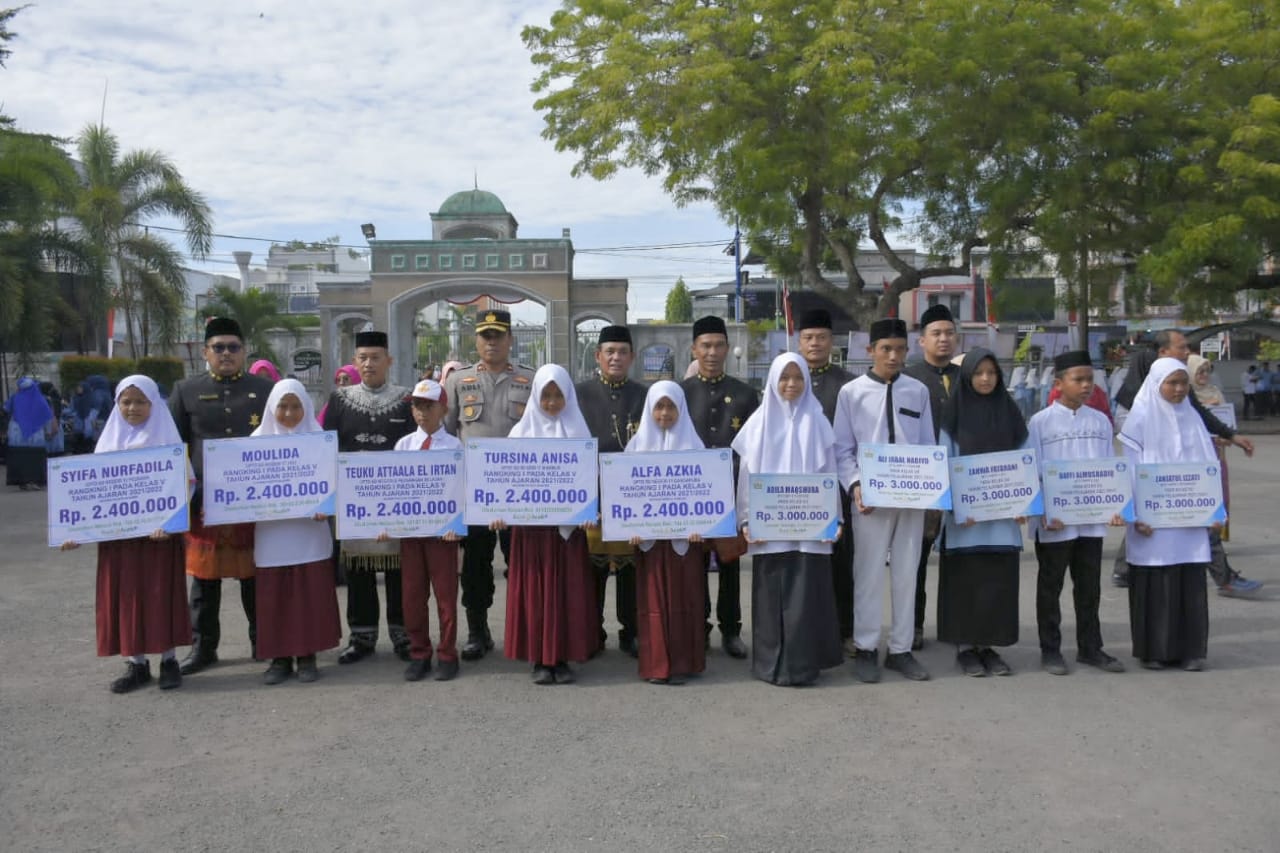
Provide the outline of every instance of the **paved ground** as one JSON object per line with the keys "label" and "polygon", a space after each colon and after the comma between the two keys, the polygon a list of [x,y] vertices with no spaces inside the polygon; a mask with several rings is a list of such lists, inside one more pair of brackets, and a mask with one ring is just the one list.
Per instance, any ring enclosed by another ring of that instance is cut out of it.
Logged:
{"label": "paved ground", "polygon": [[[224,596],[224,664],[163,695],[154,688],[120,698],[105,691],[121,664],[94,657],[92,548],[64,555],[44,548],[44,497],[9,490],[0,495],[0,849],[9,850],[827,850],[1050,850],[1207,851],[1280,849],[1280,622],[1280,543],[1275,484],[1280,481],[1280,436],[1261,436],[1253,463],[1234,453],[1232,560],[1273,592],[1261,601],[1211,599],[1210,671],[1108,675],[1089,670],[1061,679],[1039,672],[1032,600],[1034,562],[1023,556],[1022,642],[1006,655],[1018,674],[1008,679],[967,679],[956,672],[951,651],[932,642],[921,656],[936,678],[927,684],[858,685],[843,667],[806,690],[776,688],[751,680],[746,664],[712,653],[705,676],[684,687],[655,687],[637,681],[634,662],[613,648],[581,670],[578,686],[541,688],[530,685],[525,666],[491,656],[450,684],[402,682],[402,665],[386,652],[356,667],[337,667],[332,651],[322,656],[322,681],[265,688],[252,661],[234,588]],[[1125,595],[1107,584],[1102,611],[1107,648],[1131,664]]]}

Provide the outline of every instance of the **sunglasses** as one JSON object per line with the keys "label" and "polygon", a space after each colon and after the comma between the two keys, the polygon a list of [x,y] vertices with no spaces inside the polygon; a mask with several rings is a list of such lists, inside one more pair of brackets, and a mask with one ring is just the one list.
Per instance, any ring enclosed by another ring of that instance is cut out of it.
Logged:
{"label": "sunglasses", "polygon": [[209,347],[214,353],[219,354],[227,353],[234,354],[238,353],[242,350],[242,345],[238,343],[231,343],[227,344],[219,343],[209,345]]}

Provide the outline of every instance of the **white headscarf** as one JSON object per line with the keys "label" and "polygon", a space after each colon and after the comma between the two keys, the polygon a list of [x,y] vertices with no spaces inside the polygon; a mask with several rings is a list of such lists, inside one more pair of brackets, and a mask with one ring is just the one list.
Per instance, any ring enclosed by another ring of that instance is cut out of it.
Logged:
{"label": "white headscarf", "polygon": [[[322,427],[316,419],[313,402],[302,383],[298,380],[290,378],[277,382],[270,393],[265,406],[259,426],[251,433],[251,437],[308,433],[323,431]],[[297,427],[289,430],[277,421],[275,413],[280,401],[288,394],[292,394],[298,398],[304,409],[303,417]]]}
{"label": "white headscarf", "polygon": [[[688,411],[686,398],[682,388],[674,381],[662,380],[653,384],[647,391],[640,426],[625,448],[626,452],[654,452],[704,449],[705,445],[699,437]],[[653,410],[662,398],[669,399],[677,408],[677,420],[670,429],[660,429],[654,419]]]}
{"label": "white headscarf", "polygon": [[[184,444],[168,407],[161,397],[156,383],[149,377],[142,375],[130,375],[117,384],[115,400],[117,404],[111,411],[94,451],[99,453],[176,444]],[[129,425],[125,420],[119,407],[120,396],[130,387],[135,388],[142,392],[151,403],[151,411],[147,421],[136,427]]]}
{"label": "white headscarf", "polygon": [[[547,438],[590,438],[591,434],[579,407],[574,385],[567,371],[561,366],[554,364],[545,364],[536,371],[532,383],[530,398],[519,421],[509,430],[508,437]],[[565,398],[565,406],[558,416],[550,417],[541,410],[540,400],[543,389],[554,382]]]}
{"label": "white headscarf", "polygon": [[[751,473],[816,473],[833,458],[833,431],[823,412],[821,404],[813,393],[810,374],[805,361],[797,353],[780,354],[771,364],[761,405],[749,418],[731,445]],[[783,370],[789,364],[797,365],[804,382],[804,391],[796,401],[787,401],[780,396],[778,386]]]}
{"label": "white headscarf", "polygon": [[1143,463],[1212,461],[1217,458],[1212,441],[1202,419],[1187,398],[1175,406],[1160,396],[1160,385],[1172,374],[1179,371],[1189,374],[1187,366],[1177,359],[1165,357],[1156,360],[1134,399],[1134,404],[1125,421],[1119,437],[1121,442],[1138,453]]}

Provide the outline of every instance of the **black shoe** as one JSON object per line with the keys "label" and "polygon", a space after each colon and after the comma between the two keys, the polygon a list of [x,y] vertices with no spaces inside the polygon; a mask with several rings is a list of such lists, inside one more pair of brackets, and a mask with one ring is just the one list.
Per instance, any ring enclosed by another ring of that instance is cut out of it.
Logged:
{"label": "black shoe", "polygon": [[1194,672],[1198,672],[1203,671],[1206,667],[1206,662],[1204,658],[1193,658],[1185,660],[1182,664],[1183,671]]}
{"label": "black shoe", "polygon": [[1127,588],[1129,585],[1129,581],[1128,576],[1113,572],[1112,577],[1113,585],[1118,588]]}
{"label": "black shoe", "polygon": [[318,679],[319,675],[316,663],[316,656],[314,654],[306,656],[297,657],[297,680],[301,683],[312,683]]}
{"label": "black shoe", "polygon": [[176,658],[166,660],[162,660],[159,667],[158,684],[159,689],[164,690],[174,689],[180,686],[182,681],[182,677],[179,664]]}
{"label": "black shoe", "polygon": [[741,638],[736,634],[724,635],[722,639],[722,649],[731,657],[737,659],[744,659],[747,655],[747,650]]}
{"label": "black shoe", "polygon": [[859,681],[865,683],[878,683],[881,679],[881,670],[878,660],[878,651],[857,649],[852,666],[854,677]]}
{"label": "black shoe", "polygon": [[638,658],[638,640],[634,637],[624,637],[620,635],[619,640],[619,649],[633,658]]}
{"label": "black shoe", "polygon": [[[1070,673],[1065,660],[1059,651],[1042,651],[1041,661],[1042,669],[1052,675],[1063,676]],[[1082,660],[1078,656],[1077,661]]]}
{"label": "black shoe", "polygon": [[573,684],[576,680],[576,675],[566,662],[560,662],[553,667],[552,671],[554,678],[556,684]]}
{"label": "black shoe", "polygon": [[131,661],[126,663],[126,670],[125,674],[111,683],[110,687],[111,693],[122,694],[131,692],[150,682],[152,678],[149,662],[137,663]]}
{"label": "black shoe", "polygon": [[540,665],[534,665],[532,673],[532,680],[534,684],[543,686],[556,684],[556,680],[551,667]]}
{"label": "black shoe", "polygon": [[1156,671],[1167,669],[1163,662],[1156,660],[1141,660],[1140,663],[1143,668]]}
{"label": "black shoe", "polygon": [[472,661],[482,659],[487,652],[493,649],[494,645],[487,622],[487,611],[472,609],[467,610],[468,636],[460,651],[460,655],[463,660]]}
{"label": "black shoe", "polygon": [[1117,673],[1124,672],[1125,668],[1122,662],[1101,650],[1100,650],[1091,654],[1078,654],[1076,659],[1079,664],[1095,667],[1106,672]]}
{"label": "black shoe", "polygon": [[351,664],[359,661],[374,654],[374,647],[353,640],[349,644],[340,654],[338,658],[339,664]]}
{"label": "black shoe", "polygon": [[204,652],[194,648],[182,662],[180,666],[180,674],[185,676],[195,674],[215,665],[219,661],[215,651]]}
{"label": "black shoe", "polygon": [[441,681],[453,680],[458,675],[460,668],[457,660],[440,660],[437,665],[434,677],[434,680]]}
{"label": "black shoe", "polygon": [[403,662],[409,662],[413,660],[408,643],[394,646],[394,651],[397,657]]}
{"label": "black shoe", "polygon": [[265,672],[263,678],[264,683],[268,685],[276,685],[282,683],[292,674],[293,668],[293,663],[292,658],[286,657],[278,657],[273,659],[267,670]]}
{"label": "black shoe", "polygon": [[669,685],[669,679],[665,678],[659,678],[655,677],[646,679],[649,684],[658,685]]}
{"label": "black shoe", "polygon": [[967,649],[957,653],[957,663],[961,668],[965,675],[972,677],[985,677],[987,672],[977,651],[973,649]]}
{"label": "black shoe", "polygon": [[425,658],[423,659],[413,659],[404,672],[404,680],[414,682],[423,680],[431,670],[431,663],[430,659]]}
{"label": "black shoe", "polygon": [[979,650],[978,654],[984,667],[988,674],[995,676],[1007,676],[1012,675],[1013,671],[1009,666],[994,649],[989,647]]}
{"label": "black shoe", "polygon": [[908,652],[887,654],[884,663],[884,668],[896,670],[906,678],[913,681],[925,681],[930,679],[929,673],[915,659],[912,653]]}
{"label": "black shoe", "polygon": [[923,628],[917,628],[914,633],[911,647],[912,651],[922,650],[925,644]]}

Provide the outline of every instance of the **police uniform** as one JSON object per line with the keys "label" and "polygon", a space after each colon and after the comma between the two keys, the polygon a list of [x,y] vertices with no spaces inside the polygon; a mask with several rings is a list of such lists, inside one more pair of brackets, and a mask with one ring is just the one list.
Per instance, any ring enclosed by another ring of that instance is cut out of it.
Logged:
{"label": "police uniform", "polygon": [[[647,387],[629,379],[612,383],[600,375],[576,384],[579,405],[592,435],[597,439],[600,453],[624,452],[627,443],[638,429],[643,415]],[[618,647],[630,651],[638,640],[636,618],[636,586],[634,549],[625,543],[605,543],[596,536],[589,535],[592,565],[595,573],[597,601],[600,617],[601,646],[607,636],[604,626],[604,603],[606,586],[612,564],[617,576],[615,611],[620,627]]]}

